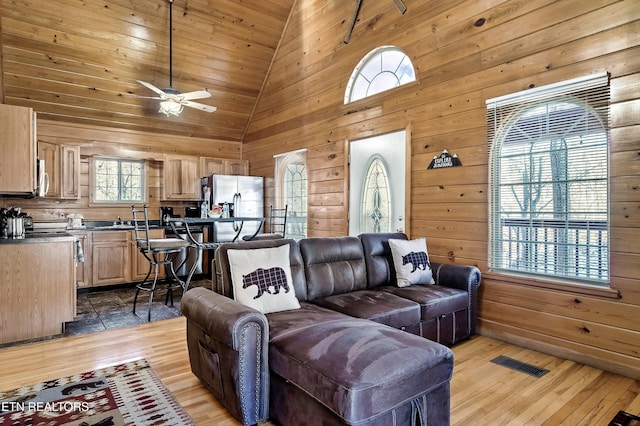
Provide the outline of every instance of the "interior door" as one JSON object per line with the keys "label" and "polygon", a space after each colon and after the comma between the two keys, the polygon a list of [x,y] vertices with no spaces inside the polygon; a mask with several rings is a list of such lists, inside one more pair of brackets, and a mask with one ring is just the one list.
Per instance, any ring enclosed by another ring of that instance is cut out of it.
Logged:
{"label": "interior door", "polygon": [[406,130],[350,141],[349,147],[350,153],[349,178],[349,234],[354,236],[364,232],[405,232],[406,204],[406,157],[407,147]]}

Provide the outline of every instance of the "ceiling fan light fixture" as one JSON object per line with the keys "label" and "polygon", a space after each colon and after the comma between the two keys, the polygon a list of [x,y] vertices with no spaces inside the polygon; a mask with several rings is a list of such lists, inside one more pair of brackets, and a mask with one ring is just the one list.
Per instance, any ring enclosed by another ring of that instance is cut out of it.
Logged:
{"label": "ceiling fan light fixture", "polygon": [[159,112],[165,114],[167,117],[172,116],[179,116],[183,109],[184,108],[182,104],[172,99],[168,99],[160,102],[160,107]]}

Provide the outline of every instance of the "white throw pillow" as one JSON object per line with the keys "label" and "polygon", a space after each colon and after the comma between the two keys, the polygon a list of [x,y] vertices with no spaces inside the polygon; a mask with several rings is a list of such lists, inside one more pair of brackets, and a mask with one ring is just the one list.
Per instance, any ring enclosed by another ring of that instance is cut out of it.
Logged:
{"label": "white throw pillow", "polygon": [[406,287],[415,284],[434,284],[431,266],[429,261],[425,237],[412,240],[392,239],[388,239],[397,276],[397,283],[398,287]]}
{"label": "white throw pillow", "polygon": [[265,314],[275,312],[301,308],[296,296],[292,281],[289,252],[290,245],[286,244],[281,246],[272,248],[239,250],[229,249],[228,255],[234,295],[234,299],[240,303],[253,308]]}

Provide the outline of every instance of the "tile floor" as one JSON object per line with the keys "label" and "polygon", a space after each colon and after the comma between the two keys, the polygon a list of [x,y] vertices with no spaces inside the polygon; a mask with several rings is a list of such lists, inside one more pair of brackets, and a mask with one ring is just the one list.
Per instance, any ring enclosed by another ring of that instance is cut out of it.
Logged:
{"label": "tile floor", "polygon": [[[131,287],[77,294],[77,315],[74,322],[66,322],[64,336],[70,336],[91,333],[139,324],[147,322],[148,293],[141,291],[136,306],[136,315],[132,311],[135,290],[135,285]],[[174,305],[164,305],[167,290],[163,289],[155,292],[151,316],[152,321],[167,319],[180,316],[180,309],[181,291],[174,291]],[[211,281],[206,279],[194,279],[191,283],[191,287],[211,287]]]}

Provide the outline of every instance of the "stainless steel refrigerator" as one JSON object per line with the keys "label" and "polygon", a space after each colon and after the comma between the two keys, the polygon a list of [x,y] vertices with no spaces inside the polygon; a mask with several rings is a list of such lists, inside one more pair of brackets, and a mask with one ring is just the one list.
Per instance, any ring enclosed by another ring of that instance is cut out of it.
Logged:
{"label": "stainless steel refrigerator", "polygon": [[[237,217],[264,217],[263,199],[264,183],[263,177],[254,176],[221,175],[215,174],[201,180],[203,200],[209,202],[209,208],[218,205],[229,203],[230,215]],[[231,241],[236,234],[239,222],[231,223],[215,223],[213,227],[214,240],[220,242]],[[245,235],[254,235],[261,223],[246,221],[243,226],[239,238]],[[210,197],[205,200],[206,188],[209,189]]]}

